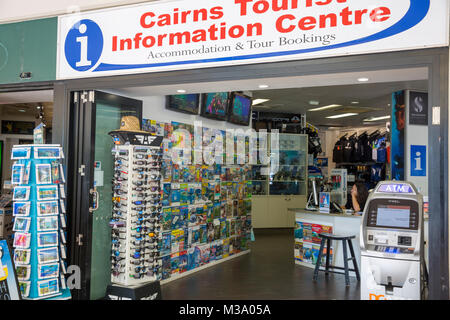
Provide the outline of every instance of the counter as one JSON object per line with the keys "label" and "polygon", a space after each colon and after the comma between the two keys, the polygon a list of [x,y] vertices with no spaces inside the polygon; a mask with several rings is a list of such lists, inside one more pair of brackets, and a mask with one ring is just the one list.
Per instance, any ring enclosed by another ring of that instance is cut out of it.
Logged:
{"label": "counter", "polygon": [[[358,262],[358,269],[360,266],[360,227],[362,216],[357,215],[337,214],[331,214],[321,213],[317,211],[309,211],[303,208],[296,209],[287,209],[295,214],[296,227],[295,231],[296,235],[294,254],[295,263],[306,267],[315,268],[315,260],[313,255],[317,255],[320,245],[318,234],[321,230],[326,233],[331,226],[331,234],[342,235],[355,235],[355,239],[352,240],[353,246]],[[344,267],[342,247],[342,241],[332,241],[332,264],[339,267]],[[425,255],[426,262],[428,267],[428,218],[425,216],[424,223]],[[352,261],[349,261],[349,268],[353,269]],[[355,276],[354,272],[350,272],[350,276]],[[303,230],[306,225],[306,231]],[[348,254],[350,258],[350,252]]]}

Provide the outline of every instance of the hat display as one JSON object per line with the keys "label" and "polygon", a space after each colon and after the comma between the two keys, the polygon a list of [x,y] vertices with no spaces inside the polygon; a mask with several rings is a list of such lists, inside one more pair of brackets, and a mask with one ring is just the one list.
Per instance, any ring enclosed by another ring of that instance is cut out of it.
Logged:
{"label": "hat display", "polygon": [[120,127],[118,130],[114,130],[111,132],[129,132],[144,133],[148,133],[148,132],[141,130],[141,128],[139,120],[136,116],[123,116],[121,119],[120,123]]}

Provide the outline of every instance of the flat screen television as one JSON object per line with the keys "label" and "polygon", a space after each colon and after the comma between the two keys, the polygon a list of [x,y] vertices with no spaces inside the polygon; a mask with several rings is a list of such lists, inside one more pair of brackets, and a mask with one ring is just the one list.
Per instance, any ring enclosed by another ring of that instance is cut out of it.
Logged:
{"label": "flat screen television", "polygon": [[252,98],[248,96],[241,94],[237,93],[233,93],[231,96],[229,110],[228,122],[240,125],[249,125],[251,114],[252,102]]}
{"label": "flat screen television", "polygon": [[202,95],[201,110],[201,116],[208,118],[219,120],[227,120],[228,115],[229,99],[229,92],[219,92],[217,93],[208,93]]}
{"label": "flat screen television", "polygon": [[197,115],[199,112],[200,103],[199,98],[200,100],[200,94],[186,94],[184,95],[174,95],[166,96],[166,109],[174,111],[180,112]]}

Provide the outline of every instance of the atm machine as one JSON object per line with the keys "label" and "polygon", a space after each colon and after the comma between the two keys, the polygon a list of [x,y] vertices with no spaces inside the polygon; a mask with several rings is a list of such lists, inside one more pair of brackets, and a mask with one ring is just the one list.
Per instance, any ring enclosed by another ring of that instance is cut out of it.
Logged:
{"label": "atm machine", "polygon": [[426,287],[428,278],[424,256],[423,219],[423,198],[412,183],[396,181],[384,181],[379,183],[369,196],[365,206],[361,224],[360,236],[361,258],[361,300],[415,300],[426,299]]}

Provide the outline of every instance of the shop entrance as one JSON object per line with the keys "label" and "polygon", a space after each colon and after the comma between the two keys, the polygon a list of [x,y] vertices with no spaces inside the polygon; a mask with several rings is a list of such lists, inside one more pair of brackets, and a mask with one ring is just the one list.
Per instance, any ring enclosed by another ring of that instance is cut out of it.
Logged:
{"label": "shop entrance", "polygon": [[[205,127],[211,127],[224,130],[228,128],[243,128],[229,123],[176,112],[166,109],[166,96],[173,95],[218,92],[239,92],[257,99],[271,100],[254,106],[254,111],[267,112],[306,114],[306,121],[325,131],[329,131],[330,136],[326,144],[333,145],[346,131],[359,134],[366,130],[371,132],[385,126],[391,109],[391,96],[394,91],[409,89],[423,91],[428,89],[427,68],[415,68],[384,71],[360,72],[319,76],[312,76],[272,79],[268,78],[204,83],[188,83],[160,86],[129,86],[101,89],[107,92],[113,92],[130,98],[117,104],[117,100],[105,99],[113,95],[96,91],[76,92],[73,109],[75,116],[73,136],[78,138],[74,153],[79,155],[72,170],[77,178],[74,184],[74,191],[78,196],[72,205],[74,213],[86,212],[78,222],[79,226],[89,226],[80,233],[84,236],[73,240],[78,248],[79,263],[87,269],[85,282],[88,289],[83,289],[79,297],[96,299],[103,298],[111,275],[110,270],[111,236],[108,223],[111,215],[111,183],[113,172],[111,150],[114,142],[108,132],[119,128],[122,115],[135,115],[141,122],[141,129],[152,132],[154,123],[170,123],[174,122],[194,125],[194,121],[202,120]],[[252,211],[264,211],[272,207],[271,217],[255,228],[290,228],[294,232],[295,219],[286,202],[295,197],[292,193],[275,195],[275,201],[268,193],[262,200],[266,205],[257,204],[253,199]],[[306,207],[308,192],[306,177],[302,180],[305,190],[300,190],[295,208]],[[383,92],[383,107],[373,105],[365,95],[378,91]],[[292,126],[280,126],[286,135],[300,133]],[[342,95],[344,85],[348,86],[347,93],[353,90],[354,94]],[[357,79],[368,78],[370,85],[365,85]],[[186,280],[182,279],[170,284],[171,288]],[[322,107],[329,107],[322,110],[309,112],[307,110]],[[80,178],[78,171],[84,165],[85,172]],[[351,113],[349,117],[325,118]],[[258,213],[252,212],[252,220],[256,222]],[[290,260],[294,264],[294,251]],[[288,97],[297,91],[298,96]],[[92,196],[89,192],[96,187]],[[272,215],[276,210],[279,216]],[[103,185],[99,182],[102,175]],[[253,194],[256,198],[263,195]],[[283,222],[279,222],[280,214]],[[305,163],[308,157],[305,153]],[[239,283],[229,285],[239,286]]]}

